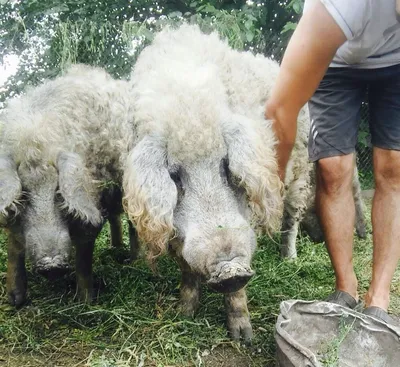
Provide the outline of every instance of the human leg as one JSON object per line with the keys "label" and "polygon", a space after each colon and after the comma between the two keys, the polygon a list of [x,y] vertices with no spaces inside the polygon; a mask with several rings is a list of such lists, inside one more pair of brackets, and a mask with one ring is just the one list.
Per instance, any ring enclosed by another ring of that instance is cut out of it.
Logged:
{"label": "human leg", "polygon": [[354,153],[357,140],[358,124],[361,106],[366,90],[366,84],[360,73],[353,70],[329,69],[309,104],[310,109],[311,125],[309,140],[309,155],[311,160],[316,162],[316,209],[324,236],[326,244],[336,276],[336,292],[327,299],[329,301],[350,307],[354,307],[358,301],[357,282],[353,267],[352,255],[355,209],[352,188],[354,165]]}
{"label": "human leg", "polygon": [[325,241],[335,274],[336,282],[336,290],[342,291],[351,295],[354,299],[358,300],[357,285],[357,279],[353,267],[353,240],[355,209],[352,191],[353,163],[353,155],[349,155],[320,159],[317,164],[317,179],[316,206],[322,228],[324,233]]}
{"label": "human leg", "polygon": [[374,162],[375,188],[375,192],[373,200],[372,219],[374,248],[373,259],[373,271],[371,284],[365,298],[366,306],[376,306],[381,308],[387,310],[389,303],[390,284],[400,257],[400,229],[399,225],[400,219],[400,151],[386,150],[378,148],[374,148],[373,156]]}
{"label": "human leg", "polygon": [[373,200],[372,215],[373,239],[374,245],[372,278],[370,286],[365,298],[366,306],[371,306],[386,310],[389,305],[391,282],[400,257],[400,228],[398,224],[400,220],[400,65],[376,71],[378,76],[369,86],[370,125],[372,138],[375,187],[375,192]]}

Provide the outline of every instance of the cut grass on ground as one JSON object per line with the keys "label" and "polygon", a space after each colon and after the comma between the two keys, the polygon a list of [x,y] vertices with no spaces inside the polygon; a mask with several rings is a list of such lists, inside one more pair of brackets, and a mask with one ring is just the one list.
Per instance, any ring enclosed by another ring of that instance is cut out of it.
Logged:
{"label": "cut grass on ground", "polygon": [[[94,269],[96,281],[100,284],[96,301],[91,307],[73,302],[74,289],[73,275],[52,283],[29,271],[29,304],[17,311],[8,305],[5,291],[6,250],[4,234],[0,236],[0,366],[69,366],[107,367],[144,366],[274,366],[275,352],[273,333],[280,302],[289,299],[323,299],[333,290],[334,277],[326,250],[322,244],[312,244],[305,235],[298,239],[298,259],[294,261],[282,261],[279,255],[279,242],[261,238],[253,266],[257,273],[248,286],[249,305],[254,331],[253,347],[245,348],[230,342],[226,334],[222,296],[204,288],[199,311],[193,320],[182,318],[177,311],[180,277],[177,265],[168,256],[159,261],[158,274],[153,274],[142,260],[130,265],[121,265],[115,261],[115,249],[109,249],[109,232],[104,230],[97,244]],[[365,293],[370,277],[372,247],[370,234],[365,241],[356,240],[355,251],[355,265],[360,284],[361,296]],[[400,313],[399,270],[393,282],[391,312]]]}

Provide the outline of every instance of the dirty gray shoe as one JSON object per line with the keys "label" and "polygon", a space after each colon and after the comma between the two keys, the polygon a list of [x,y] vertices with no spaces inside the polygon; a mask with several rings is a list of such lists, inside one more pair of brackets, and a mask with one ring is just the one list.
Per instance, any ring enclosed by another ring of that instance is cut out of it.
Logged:
{"label": "dirty gray shoe", "polygon": [[356,299],[346,292],[338,290],[337,290],[334,292],[325,299],[325,302],[328,302],[336,304],[352,309],[356,311],[361,311],[363,307],[363,302],[359,300],[357,303]]}
{"label": "dirty gray shoe", "polygon": [[363,314],[374,317],[388,324],[392,325],[396,325],[394,321],[388,314],[384,309],[375,306],[371,306],[364,309]]}

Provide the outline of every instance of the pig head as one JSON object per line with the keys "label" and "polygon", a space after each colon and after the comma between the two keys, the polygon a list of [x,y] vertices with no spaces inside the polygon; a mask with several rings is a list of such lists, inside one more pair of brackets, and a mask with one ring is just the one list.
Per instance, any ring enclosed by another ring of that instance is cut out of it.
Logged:
{"label": "pig head", "polygon": [[[55,164],[27,162],[20,162],[16,164],[10,155],[0,155],[0,224],[8,230],[9,240],[8,248],[9,256],[9,271],[8,278],[13,278],[19,274],[24,266],[25,253],[30,257],[34,267],[41,274],[52,277],[62,274],[68,269],[68,263],[71,247],[71,242],[67,218],[74,218],[98,226],[102,220],[101,213],[97,208],[93,195],[92,184],[82,160],[78,155],[72,153],[60,152],[57,157]],[[72,216],[65,216],[68,212]]]}
{"label": "pig head", "polygon": [[200,274],[213,289],[225,293],[235,292],[245,286],[254,273],[251,267],[251,259],[256,247],[256,239],[255,228],[262,228],[268,232],[278,229],[282,207],[281,186],[277,173],[276,161],[271,147],[263,147],[261,138],[247,118],[231,114],[229,120],[218,123],[212,142],[205,148],[192,145],[188,148],[186,143],[171,142],[168,134],[149,134],[143,137],[131,152],[127,161],[124,179],[124,206],[130,218],[135,224],[139,235],[148,246],[150,257],[165,251],[168,241],[176,254],[184,259],[193,272]]}

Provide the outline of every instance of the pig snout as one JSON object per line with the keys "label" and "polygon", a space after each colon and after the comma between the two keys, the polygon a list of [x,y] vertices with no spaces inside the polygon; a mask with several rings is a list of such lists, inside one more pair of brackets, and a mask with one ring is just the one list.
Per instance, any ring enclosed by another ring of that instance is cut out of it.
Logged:
{"label": "pig snout", "polygon": [[36,262],[35,266],[35,270],[41,275],[49,279],[55,279],[60,277],[64,275],[68,272],[69,268],[68,257],[60,255],[57,255],[53,257],[46,256]]}
{"label": "pig snout", "polygon": [[253,276],[255,273],[250,267],[242,265],[232,262],[228,262],[218,267],[219,269],[212,273],[210,278],[208,279],[207,283],[210,287],[216,291],[223,293],[232,293],[237,291],[244,287]]}
{"label": "pig snout", "polygon": [[50,225],[46,227],[42,225],[38,225],[35,227],[32,226],[26,230],[26,247],[27,253],[31,259],[35,271],[49,279],[54,279],[62,276],[68,272],[69,268],[69,261],[71,248],[72,244],[70,238],[67,228],[56,228],[60,226]]}

